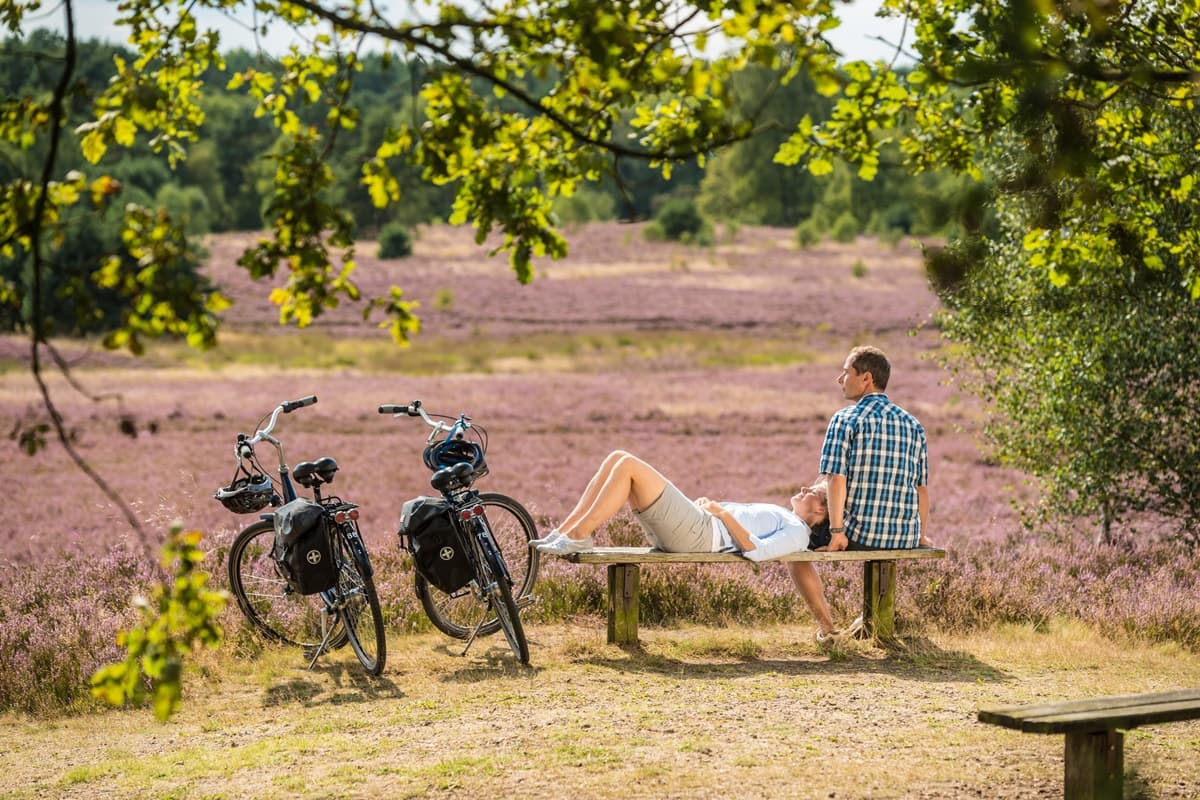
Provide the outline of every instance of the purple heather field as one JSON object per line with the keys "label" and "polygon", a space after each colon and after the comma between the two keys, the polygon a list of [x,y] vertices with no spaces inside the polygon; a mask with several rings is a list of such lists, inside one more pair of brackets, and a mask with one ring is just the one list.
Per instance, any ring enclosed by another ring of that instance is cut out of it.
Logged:
{"label": "purple heather field", "polygon": [[[957,390],[937,359],[944,345],[932,319],[940,304],[927,286],[914,242],[829,244],[798,251],[788,230],[743,227],[708,249],[644,241],[640,226],[613,223],[568,231],[572,254],[561,262],[538,263],[535,282],[519,286],[502,256],[489,258],[466,229],[422,228],[412,258],[378,262],[373,243],[361,243],[356,279],[367,294],[399,282],[424,320],[419,348],[465,349],[480,341],[521,341],[522,353],[453,374],[414,374],[356,363],[342,368],[304,369],[230,363],[218,368],[133,359],[63,343],[88,391],[121,397],[97,406],[54,377],[50,385],[84,456],[135,508],[156,541],[175,518],[205,533],[216,583],[223,585],[223,549],[249,520],[226,512],[210,495],[232,475],[232,442],[281,400],[316,393],[320,403],[283,418],[278,430],[291,463],[332,454],[342,466],[333,488],[359,504],[390,626],[399,631],[419,619],[408,566],[396,553],[394,530],[403,500],[430,491],[420,456],[426,430],[419,420],[380,417],[376,405],[421,398],[430,411],[467,412],[490,432],[489,474],[479,488],[514,495],[545,528],[564,515],[605,453],[619,447],[646,457],[690,495],[780,502],[815,473],[826,421],[843,404],[835,379],[848,348],[865,342],[882,346],[894,361],[889,396],[921,418],[930,436],[931,537],[950,551],[947,560],[903,566],[898,608],[902,624],[987,625],[1002,621],[1041,623],[1061,613],[1110,631],[1200,647],[1200,563],[1195,554],[1169,544],[1125,543],[1094,549],[1089,525],[1065,526],[1054,535],[1022,529],[1015,506],[1033,497],[1023,476],[989,461],[980,442],[981,405]],[[109,643],[128,598],[154,571],[122,517],[57,446],[28,458],[11,442],[0,469],[21,513],[0,527],[0,608],[0,673],[33,669],[40,651],[65,637],[79,644],[81,663],[62,667],[63,681],[114,654]],[[805,614],[780,565],[646,569],[643,608],[650,622],[696,618],[720,624],[752,611],[772,620]],[[246,235],[212,239],[209,272],[237,302],[225,317],[231,341],[246,332],[279,334],[267,286],[252,284],[234,264]],[[530,622],[602,610],[603,570],[552,563],[542,569],[546,604],[529,609]],[[22,364],[27,344],[0,339],[0,411],[11,422],[38,414],[38,394]],[[859,574],[854,567],[822,567],[838,618],[856,615]],[[341,307],[315,324],[334,337],[386,338],[353,307]],[[595,363],[585,358],[589,336],[608,336],[621,357]],[[637,534],[626,516],[600,537],[632,544]],[[20,686],[0,686],[0,708],[13,706]],[[712,597],[729,598],[730,588],[745,601],[722,612]],[[54,612],[46,612],[46,597],[59,597]],[[306,336],[297,347],[322,346]]]}
{"label": "purple heather field", "polygon": [[[379,417],[375,405],[421,398],[430,410],[470,414],[490,432],[488,489],[513,494],[544,519],[563,515],[600,459],[613,448],[628,449],[652,461],[689,493],[752,500],[783,500],[794,487],[813,477],[828,416],[843,403],[835,379],[846,351],[858,342],[883,345],[896,361],[890,395],[922,419],[930,433],[934,532],[939,541],[1002,536],[1016,525],[1010,501],[1020,477],[987,464],[975,442],[976,405],[954,392],[936,360],[939,337],[927,324],[938,303],[924,283],[915,246],[831,245],[798,252],[788,230],[740,229],[736,239],[707,250],[642,240],[640,226],[602,224],[571,233],[572,254],[565,261],[539,264],[537,280],[521,287],[500,257],[489,259],[464,230],[425,229],[412,259],[378,262],[371,243],[362,244],[357,275],[365,292],[379,291],[395,280],[420,304],[424,339],[451,349],[468,338],[653,332],[721,345],[726,359],[756,364],[756,347],[766,338],[777,344],[761,366],[708,366],[685,346],[662,345],[643,356],[644,337],[632,341],[617,369],[587,370],[535,355],[492,366],[488,372],[429,376],[355,369],[315,371],[236,366],[221,370],[156,368],[117,355],[83,353],[77,374],[92,394],[120,393],[120,402],[96,405],[53,380],[56,401],[77,433],[82,454],[157,528],[176,517],[219,538],[242,524],[209,497],[230,476],[232,440],[282,399],[315,393],[320,404],[284,419],[280,429],[292,462],[330,453],[343,465],[338,488],[359,500],[372,522],[371,535],[385,542],[402,499],[428,489],[419,455],[425,431],[419,421]],[[68,548],[103,549],[127,535],[119,515],[56,447],[33,458],[6,458],[9,485],[30,501],[23,524],[0,531],[0,553],[17,561]],[[236,300],[225,330],[275,331],[266,286],[254,286],[233,263],[244,237],[224,237],[212,243],[212,274]],[[0,384],[6,417],[34,414],[38,399],[27,375],[11,369]],[[355,308],[342,307],[316,323],[323,330],[384,338]],[[118,430],[118,414],[135,422],[135,439]],[[437,292],[453,292],[452,308],[436,309]],[[23,344],[9,339],[4,349],[20,358]],[[857,259],[866,267],[865,277],[851,276]]]}

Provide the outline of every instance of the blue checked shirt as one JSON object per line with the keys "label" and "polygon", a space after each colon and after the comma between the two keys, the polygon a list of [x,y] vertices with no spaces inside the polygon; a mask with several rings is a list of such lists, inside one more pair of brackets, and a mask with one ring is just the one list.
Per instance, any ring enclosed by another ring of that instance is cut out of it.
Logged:
{"label": "blue checked shirt", "polygon": [[921,532],[917,488],[928,484],[927,442],[924,429],[917,419],[879,392],[862,397],[855,405],[838,410],[830,421],[822,449],[819,470],[822,474],[844,475],[847,480],[847,496],[844,520],[847,537],[854,542],[871,547],[893,549],[918,547]]}

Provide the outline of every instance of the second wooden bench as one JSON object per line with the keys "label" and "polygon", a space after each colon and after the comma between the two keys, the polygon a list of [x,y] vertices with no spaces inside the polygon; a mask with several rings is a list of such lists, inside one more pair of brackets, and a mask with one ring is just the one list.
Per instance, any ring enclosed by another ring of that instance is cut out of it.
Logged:
{"label": "second wooden bench", "polygon": [[[608,643],[635,644],[638,640],[640,565],[645,564],[695,563],[736,563],[749,564],[770,562],[753,562],[737,554],[727,553],[670,553],[646,547],[599,547],[591,550],[568,554],[562,557],[574,563],[608,565]],[[944,558],[945,550],[938,548],[916,548],[900,550],[816,552],[806,551],[782,557],[773,561],[863,562],[863,595],[862,614],[865,633],[870,636],[886,639],[894,637],[896,563],[903,560]]]}
{"label": "second wooden bench", "polygon": [[1121,800],[1124,795],[1124,731],[1141,726],[1200,719],[1200,688],[1190,688],[1169,692],[1091,698],[1061,702],[985,709],[978,712],[979,721],[1026,732],[1050,734],[1065,734],[1064,768],[1064,800]]}

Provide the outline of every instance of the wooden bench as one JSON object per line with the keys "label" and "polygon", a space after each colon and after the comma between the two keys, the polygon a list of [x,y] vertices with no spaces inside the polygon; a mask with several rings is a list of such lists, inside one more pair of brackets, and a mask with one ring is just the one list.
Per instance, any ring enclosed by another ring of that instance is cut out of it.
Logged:
{"label": "wooden bench", "polygon": [[1200,688],[1167,692],[1096,698],[1054,703],[986,709],[978,711],[979,721],[1031,733],[1065,734],[1064,799],[1069,800],[1122,800],[1124,764],[1123,754],[1124,731],[1140,726],[1200,718]]}
{"label": "wooden bench", "polygon": [[[562,557],[575,563],[608,565],[608,643],[637,644],[638,630],[640,565],[672,563],[772,563],[768,562],[753,562],[735,553],[670,553],[646,547],[599,547],[591,550],[568,554]],[[900,550],[816,552],[806,551],[781,557],[771,561],[863,562],[863,600],[862,613],[865,635],[886,639],[893,638],[894,632],[896,562],[901,560],[943,558],[946,550],[935,548],[916,548]]]}

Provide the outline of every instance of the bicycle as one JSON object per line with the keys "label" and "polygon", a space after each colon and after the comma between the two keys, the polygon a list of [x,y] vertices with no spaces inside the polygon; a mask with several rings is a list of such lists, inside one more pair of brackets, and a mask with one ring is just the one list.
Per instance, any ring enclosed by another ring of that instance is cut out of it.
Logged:
{"label": "bicycle", "polygon": [[[518,611],[532,602],[540,555],[528,543],[538,535],[529,512],[516,500],[500,493],[478,493],[473,484],[488,473],[486,461],[487,433],[467,416],[428,415],[418,399],[409,405],[380,405],[378,413],[421,418],[431,429],[423,454],[424,463],[433,473],[430,484],[442,497],[429,509],[444,526],[447,538],[435,546],[442,561],[455,552],[465,557],[466,571],[461,587],[442,589],[418,567],[414,576],[415,591],[432,624],[451,637],[466,640],[463,656],[477,637],[490,635],[502,629],[515,656],[523,665],[529,662],[529,649]],[[418,497],[406,502],[400,532],[401,546],[415,554],[411,521],[414,510],[435,498]]]}
{"label": "bicycle", "polygon": [[[316,395],[295,400],[284,401],[271,412],[269,423],[251,436],[239,432],[235,448],[237,464],[232,482],[213,494],[228,509],[240,514],[256,513],[269,506],[277,508],[240,532],[229,550],[228,578],[239,608],[255,629],[271,640],[302,647],[311,668],[321,654],[349,643],[363,667],[372,675],[382,674],[386,656],[385,629],[370,562],[358,525],[358,506],[332,495],[322,497],[321,487],[330,483],[338,470],[337,462],[329,456],[288,467],[281,442],[273,434],[279,416],[317,403]],[[280,557],[280,539],[275,532],[278,521],[283,531],[292,511],[309,514],[319,526],[312,545],[305,545],[306,563],[290,573]],[[273,446],[278,454],[277,481],[260,465],[253,447],[263,441]],[[302,586],[303,571],[317,569],[318,592]],[[313,502],[298,496],[292,480],[313,492]]]}

